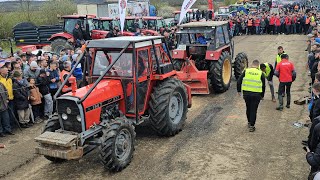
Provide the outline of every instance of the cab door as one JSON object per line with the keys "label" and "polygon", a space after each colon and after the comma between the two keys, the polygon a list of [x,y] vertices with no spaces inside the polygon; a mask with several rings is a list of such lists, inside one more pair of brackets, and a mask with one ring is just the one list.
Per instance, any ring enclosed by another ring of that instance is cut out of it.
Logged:
{"label": "cab door", "polygon": [[150,52],[149,48],[141,48],[143,49],[138,49],[137,52],[136,65],[138,82],[137,87],[137,104],[139,115],[143,115],[146,108],[147,102],[147,95],[149,91],[150,83],[150,61],[149,63],[150,56]]}

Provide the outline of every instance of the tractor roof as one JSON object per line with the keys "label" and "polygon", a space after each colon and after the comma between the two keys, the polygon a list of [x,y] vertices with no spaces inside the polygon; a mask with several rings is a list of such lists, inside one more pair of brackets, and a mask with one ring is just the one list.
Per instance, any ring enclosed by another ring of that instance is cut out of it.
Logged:
{"label": "tractor roof", "polygon": [[73,19],[83,19],[87,17],[90,18],[96,18],[96,16],[94,15],[64,15],[66,16],[62,16],[62,18]]}
{"label": "tractor roof", "polygon": [[192,22],[180,25],[179,27],[184,28],[190,28],[205,27],[215,27],[223,25],[228,24],[228,21],[204,21],[202,22]]}
{"label": "tractor roof", "polygon": [[144,47],[152,45],[152,41],[153,39],[155,44],[159,44],[163,41],[160,40],[164,37],[160,36],[120,36],[122,37],[106,38],[108,39],[93,40],[89,41],[88,46],[86,47],[91,48],[125,48],[128,44],[132,43],[136,45],[134,46],[137,48]]}
{"label": "tractor roof", "polygon": [[141,18],[144,20],[162,20],[163,18],[164,17],[150,16],[145,16]]}
{"label": "tractor roof", "polygon": [[113,19],[114,18],[106,17],[102,17],[98,18],[99,20],[106,21],[112,21]]}

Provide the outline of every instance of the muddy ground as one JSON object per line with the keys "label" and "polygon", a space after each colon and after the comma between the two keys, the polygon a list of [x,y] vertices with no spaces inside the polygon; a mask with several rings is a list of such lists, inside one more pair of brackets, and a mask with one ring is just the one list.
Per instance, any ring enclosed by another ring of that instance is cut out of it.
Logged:
{"label": "muddy ground", "polygon": [[[282,112],[275,111],[276,103],[272,102],[268,85],[265,98],[260,104],[255,133],[249,133],[247,129],[244,100],[236,95],[236,83],[233,78],[230,90],[224,94],[199,96],[193,96],[193,107],[189,110],[188,118],[183,131],[175,137],[167,138],[161,138],[154,134],[149,127],[137,127],[137,143],[133,161],[126,169],[118,173],[108,173],[99,162],[97,150],[78,161],[72,161],[60,164],[53,164],[42,157],[35,156],[33,160],[5,176],[4,179],[22,179],[26,180],[41,179],[117,179],[121,180],[136,179],[204,179],[231,180],[235,179],[252,180],[279,180],[306,179],[309,170],[305,158],[305,153],[302,149],[301,141],[307,137],[308,128],[294,128],[293,123],[299,121],[304,123],[307,118],[307,106],[292,105],[291,109],[286,109]],[[304,51],[306,47],[306,36],[290,35],[268,36],[244,36],[235,38],[236,47],[235,52],[247,52],[251,63],[255,59],[273,64],[277,52],[277,48],[280,44],[289,55],[291,60],[295,63],[298,75],[297,79],[292,88],[293,100],[308,94],[307,90],[309,81],[305,67],[307,53]],[[274,78],[276,90],[278,86],[278,79]],[[6,163],[11,163],[9,158]]]}

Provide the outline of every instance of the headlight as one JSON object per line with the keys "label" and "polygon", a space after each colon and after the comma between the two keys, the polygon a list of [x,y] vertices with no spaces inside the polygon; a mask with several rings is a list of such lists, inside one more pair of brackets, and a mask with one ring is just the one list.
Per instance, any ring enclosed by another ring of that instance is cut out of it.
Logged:
{"label": "headlight", "polygon": [[61,117],[63,120],[67,120],[68,118],[67,114],[63,113],[61,116]]}
{"label": "headlight", "polygon": [[77,115],[76,117],[77,121],[81,122],[81,118],[80,115]]}

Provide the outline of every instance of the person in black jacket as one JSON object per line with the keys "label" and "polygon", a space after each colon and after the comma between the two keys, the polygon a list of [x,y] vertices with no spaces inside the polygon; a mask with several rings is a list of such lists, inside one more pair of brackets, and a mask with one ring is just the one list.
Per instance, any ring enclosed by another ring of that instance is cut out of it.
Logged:
{"label": "person in black jacket", "polygon": [[81,47],[81,40],[84,40],[84,37],[82,31],[80,27],[80,22],[78,22],[75,24],[75,28],[73,30],[73,36],[76,42],[76,47]]}
{"label": "person in black jacket", "polygon": [[241,95],[241,91],[242,91],[244,100],[245,100],[246,104],[246,112],[248,123],[249,132],[254,132],[255,130],[255,125],[258,107],[261,100],[264,96],[265,92],[265,77],[263,73],[259,68],[260,64],[258,60],[254,60],[250,68],[247,68],[239,78],[237,84],[237,90],[239,95]]}
{"label": "person in black jacket", "polygon": [[[316,137],[317,131],[315,127],[319,125],[320,119],[320,83],[318,82],[317,82],[313,84],[313,86],[312,90],[314,94],[314,97],[309,116],[311,120],[312,123],[309,132],[307,144],[308,146],[311,150],[314,150],[315,146],[316,141],[317,143]],[[320,125],[319,127],[317,129],[320,129]],[[305,143],[304,141],[303,144]]]}
{"label": "person in black jacket", "polygon": [[44,114],[45,118],[48,118],[52,116],[53,108],[53,100],[50,92],[49,85],[51,82],[50,77],[50,73],[45,71],[46,70],[42,69],[41,68],[39,77],[37,78],[37,82],[39,89],[39,90],[42,95],[44,99]]}
{"label": "person in black jacket", "polygon": [[28,86],[27,88],[28,82],[24,79],[22,78],[22,74],[18,71],[15,71],[13,74],[13,78],[14,76],[15,80],[13,84],[14,104],[18,114],[20,126],[23,128],[27,128],[29,127],[30,115],[31,112],[29,106],[29,93]]}
{"label": "person in black jacket", "polygon": [[307,150],[306,159],[308,163],[311,167],[310,173],[308,179],[312,180],[311,179],[312,175],[320,169],[320,145],[319,143],[314,151],[311,151],[307,146]]}

